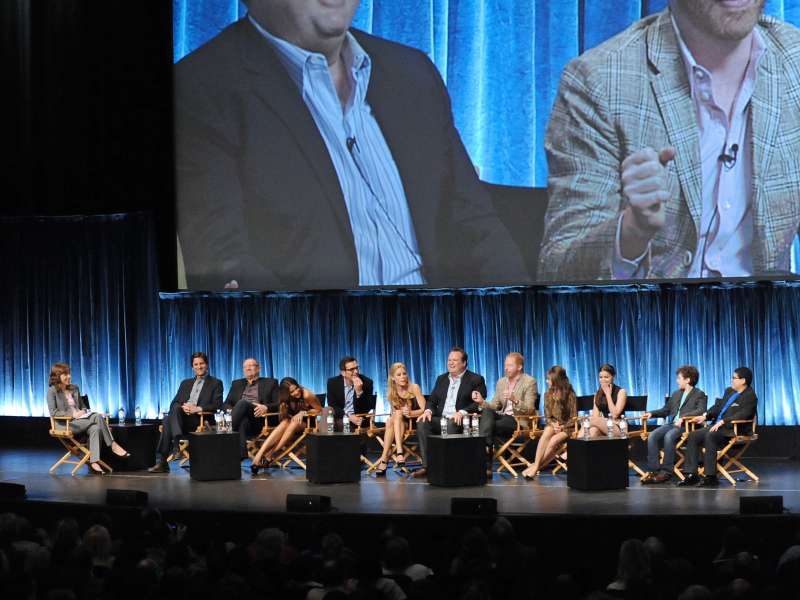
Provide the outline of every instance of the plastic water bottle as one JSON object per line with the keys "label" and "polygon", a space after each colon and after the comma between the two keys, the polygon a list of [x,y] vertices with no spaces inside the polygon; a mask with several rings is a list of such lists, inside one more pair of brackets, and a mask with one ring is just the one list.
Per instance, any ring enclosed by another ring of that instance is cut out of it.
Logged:
{"label": "plastic water bottle", "polygon": [[135,409],[135,425],[139,426],[142,425],[142,415],[140,406],[136,406]]}
{"label": "plastic water bottle", "polygon": [[440,420],[441,436],[443,437],[447,437],[448,433],[448,420],[446,417],[442,416]]}
{"label": "plastic water bottle", "polygon": [[123,407],[120,407],[118,411],[118,423],[121,425],[125,423],[125,411]]}
{"label": "plastic water bottle", "polygon": [[463,435],[467,436],[471,436],[470,417],[469,415],[464,415],[462,420],[463,434]]}
{"label": "plastic water bottle", "polygon": [[225,428],[227,432],[232,432],[232,409],[227,409],[224,414]]}
{"label": "plastic water bottle", "polygon": [[334,420],[332,411],[328,411],[326,419],[327,429],[327,433],[331,435],[334,431]]}
{"label": "plastic water bottle", "polygon": [[223,413],[221,409],[218,409],[215,414],[216,431],[223,434],[225,426]]}
{"label": "plastic water bottle", "polygon": [[620,426],[621,437],[627,437],[627,422],[625,418],[623,413],[620,417],[619,428]]}
{"label": "plastic water bottle", "polygon": [[610,438],[614,437],[614,432],[613,428],[614,426],[614,422],[610,414],[607,418],[607,437]]}
{"label": "plastic water bottle", "polygon": [[472,418],[472,435],[475,437],[479,437],[480,433],[480,416],[476,414]]}
{"label": "plastic water bottle", "polygon": [[346,435],[347,434],[351,433],[351,423],[349,418],[345,415],[344,419],[343,420],[343,431]]}
{"label": "plastic water bottle", "polygon": [[587,441],[590,437],[590,431],[591,425],[590,420],[588,416],[584,416],[583,421],[583,439]]}

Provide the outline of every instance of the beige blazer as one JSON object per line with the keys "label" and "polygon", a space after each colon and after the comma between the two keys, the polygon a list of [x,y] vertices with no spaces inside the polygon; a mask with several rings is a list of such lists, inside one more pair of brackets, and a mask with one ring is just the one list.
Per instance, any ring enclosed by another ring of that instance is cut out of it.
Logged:
{"label": "beige blazer", "polygon": [[[535,412],[538,396],[538,388],[536,379],[529,375],[523,373],[512,392],[512,398],[517,402],[513,409],[514,415],[530,415]],[[508,377],[502,377],[497,381],[494,395],[489,404],[491,408],[500,413],[504,413],[506,405],[505,394],[508,384]]]}
{"label": "beige blazer", "polygon": [[[699,133],[687,75],[669,13],[665,11],[636,22],[625,31],[570,62],[564,70],[545,138],[549,170],[549,200],[538,277],[545,281],[611,279],[617,221],[624,207],[620,176],[622,160],[642,148],[676,147],[676,158],[669,168],[668,183],[674,199],[666,204],[666,226],[653,238],[651,258],[645,269],[649,278],[686,278],[697,247],[702,206]],[[800,29],[763,15],[756,26],[767,48],[758,66],[750,116],[753,184],[752,205],[754,229],[751,249],[755,274],[783,274],[790,270],[790,249],[800,225],[800,93]]]}

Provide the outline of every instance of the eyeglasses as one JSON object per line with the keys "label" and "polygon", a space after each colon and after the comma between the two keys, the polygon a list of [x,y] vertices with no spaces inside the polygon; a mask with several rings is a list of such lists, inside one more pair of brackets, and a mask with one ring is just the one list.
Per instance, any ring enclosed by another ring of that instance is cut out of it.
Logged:
{"label": "eyeglasses", "polygon": [[349,372],[354,372],[359,370],[359,366],[354,366],[356,367],[346,368],[345,367],[344,371]]}
{"label": "eyeglasses", "polygon": [[734,374],[733,376],[732,374],[732,379],[740,380],[744,378],[738,376]]}

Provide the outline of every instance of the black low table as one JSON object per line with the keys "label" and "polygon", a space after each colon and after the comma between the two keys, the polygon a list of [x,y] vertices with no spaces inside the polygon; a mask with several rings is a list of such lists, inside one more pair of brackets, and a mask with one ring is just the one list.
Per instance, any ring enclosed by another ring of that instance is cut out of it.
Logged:
{"label": "black low table", "polygon": [[359,482],[361,473],[361,435],[354,433],[310,433],[306,439],[307,465],[306,473],[308,481],[315,483],[334,483]]}
{"label": "black low table", "polygon": [[442,486],[475,486],[484,485],[487,479],[486,470],[487,466],[486,441],[484,437],[476,437],[459,434],[451,434],[446,436],[432,435],[428,437],[427,476],[428,482],[433,485]]}
{"label": "black low table", "polygon": [[203,481],[241,479],[241,463],[238,432],[221,433],[213,432],[194,432],[187,435],[189,445],[187,449],[190,456],[190,478]]}
{"label": "black low table", "polygon": [[610,490],[627,488],[629,475],[628,463],[629,457],[629,441],[627,437],[621,438],[600,437],[587,439],[569,439],[567,443],[567,452],[568,472],[567,483],[570,488],[581,490]]}
{"label": "black low table", "polygon": [[132,423],[117,424],[111,423],[110,428],[115,441],[132,455],[128,458],[121,458],[114,454],[108,446],[102,445],[100,458],[116,471],[130,471],[146,469],[154,465],[156,449],[159,438],[159,432],[157,426],[153,424],[144,424],[136,425]]}

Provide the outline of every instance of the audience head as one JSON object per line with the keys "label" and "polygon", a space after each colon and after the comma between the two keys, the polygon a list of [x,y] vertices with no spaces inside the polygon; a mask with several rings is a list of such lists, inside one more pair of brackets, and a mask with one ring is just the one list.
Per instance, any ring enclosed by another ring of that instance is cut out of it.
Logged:
{"label": "audience head", "polygon": [[628,583],[640,581],[644,581],[650,578],[651,570],[651,566],[649,554],[643,542],[637,539],[628,539],[622,543],[620,548],[617,569],[617,579],[624,582]]}
{"label": "audience head", "polygon": [[49,385],[63,390],[71,387],[71,376],[70,367],[67,363],[57,362],[51,368],[49,379]]}
{"label": "audience head", "polygon": [[676,371],[676,383],[682,391],[688,387],[695,387],[699,380],[699,371],[694,365],[682,365]]}
{"label": "audience head", "polygon": [[106,561],[111,558],[112,550],[112,543],[110,535],[106,527],[99,525],[94,525],[87,530],[83,537],[83,544],[86,549],[93,560],[98,561]]}
{"label": "audience head", "polygon": [[506,355],[504,362],[504,373],[507,378],[514,379],[523,373],[524,369],[524,356],[518,352],[511,352]]}
{"label": "audience head", "polygon": [[349,385],[352,385],[353,377],[359,374],[360,367],[356,358],[351,356],[344,356],[339,362],[340,373],[345,380]]}
{"label": "audience head", "polygon": [[208,372],[208,359],[207,355],[203,352],[194,352],[191,356],[191,365],[194,373],[196,377],[204,377]]}
{"label": "audience head", "polygon": [[255,544],[261,552],[263,558],[267,561],[272,561],[276,562],[280,561],[285,542],[285,535],[283,531],[277,528],[266,528],[259,531],[256,537]]}
{"label": "audience head", "polygon": [[394,572],[401,572],[407,568],[411,562],[411,557],[409,543],[405,538],[394,536],[386,540],[384,547],[384,564],[387,569]]}
{"label": "audience head", "polygon": [[712,600],[713,596],[710,590],[704,586],[700,585],[691,585],[684,590],[678,597],[678,600]]}
{"label": "audience head", "polygon": [[449,352],[447,362],[447,367],[448,373],[452,376],[456,376],[462,373],[467,368],[468,360],[468,356],[466,352],[463,348],[454,345]]}
{"label": "audience head", "polygon": [[737,391],[742,391],[751,385],[753,377],[752,371],[746,367],[738,367],[734,372],[732,378],[732,387]]}
{"label": "audience head", "polygon": [[260,364],[256,359],[251,357],[244,360],[243,363],[243,373],[246,379],[251,380],[257,379],[260,374]]}

